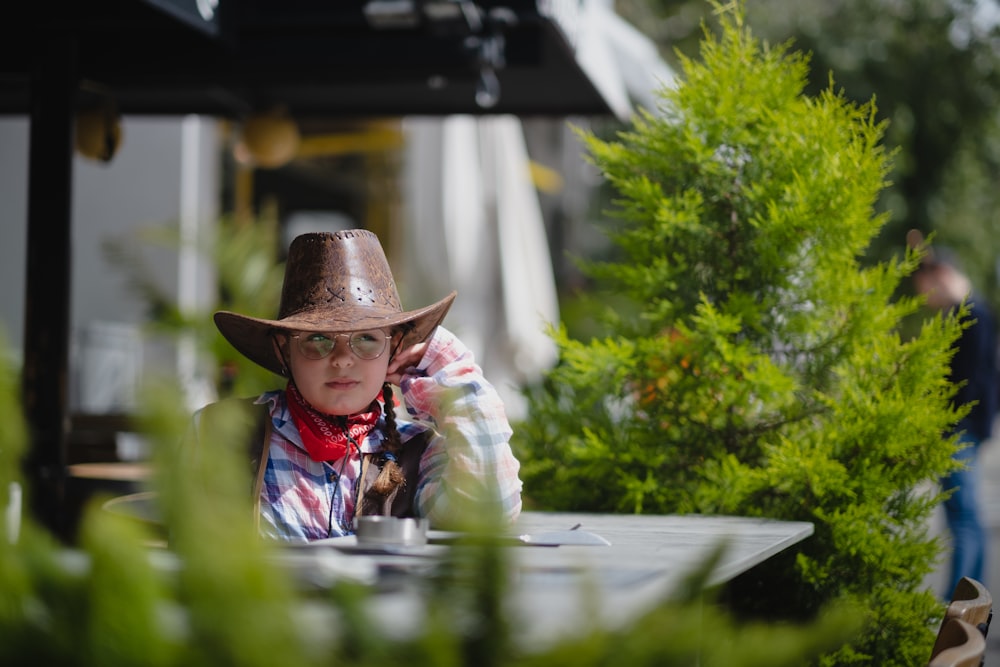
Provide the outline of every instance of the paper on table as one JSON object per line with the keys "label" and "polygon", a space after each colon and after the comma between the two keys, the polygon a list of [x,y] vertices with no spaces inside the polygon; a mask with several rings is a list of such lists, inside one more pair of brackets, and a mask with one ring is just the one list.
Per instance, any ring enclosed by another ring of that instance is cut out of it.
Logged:
{"label": "paper on table", "polygon": [[526,544],[538,546],[610,546],[610,542],[603,537],[592,532],[574,529],[558,531],[551,531],[522,535],[518,538]]}

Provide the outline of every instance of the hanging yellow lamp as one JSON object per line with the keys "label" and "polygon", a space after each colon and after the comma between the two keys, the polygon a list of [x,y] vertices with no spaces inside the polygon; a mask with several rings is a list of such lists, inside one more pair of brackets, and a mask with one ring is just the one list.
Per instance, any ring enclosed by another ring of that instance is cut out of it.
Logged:
{"label": "hanging yellow lamp", "polygon": [[112,99],[105,99],[99,105],[79,111],[76,116],[74,141],[77,152],[87,158],[106,163],[110,162],[120,147],[123,137],[121,118],[116,105]]}
{"label": "hanging yellow lamp", "polygon": [[253,115],[243,121],[241,132],[241,141],[257,167],[276,168],[285,165],[296,156],[301,142],[301,137],[297,124],[282,109]]}

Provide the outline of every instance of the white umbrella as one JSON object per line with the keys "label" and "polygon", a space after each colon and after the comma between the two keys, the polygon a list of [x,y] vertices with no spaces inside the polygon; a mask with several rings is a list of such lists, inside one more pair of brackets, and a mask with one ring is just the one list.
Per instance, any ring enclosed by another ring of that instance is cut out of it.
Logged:
{"label": "white umbrella", "polygon": [[472,349],[489,380],[498,387],[513,418],[524,413],[520,387],[537,380],[556,360],[555,344],[545,333],[545,326],[558,320],[558,303],[547,238],[536,192],[530,178],[530,164],[519,119],[512,116],[475,117],[452,116],[441,119],[408,118],[404,127],[407,135],[405,253],[404,281],[400,288],[406,302],[424,303],[455,287],[460,293],[445,323]]}
{"label": "white umbrella", "polygon": [[[405,261],[400,289],[407,304],[427,303],[456,288],[460,293],[446,322],[472,349],[488,378],[499,388],[514,418],[526,410],[518,388],[538,380],[557,360],[557,349],[545,330],[559,319],[557,292],[540,201],[530,176],[530,162],[521,121],[513,116],[452,116],[441,118],[410,117],[405,120],[406,148],[403,247],[399,257]],[[662,61],[654,44],[614,12],[611,0],[583,0],[566,20],[579,62],[622,120],[631,116],[636,103],[655,111],[655,91],[674,81],[673,71]]]}
{"label": "white umbrella", "polygon": [[657,105],[656,91],[673,84],[675,77],[674,71],[661,57],[655,43],[616,13],[613,7],[613,0],[583,0],[577,17],[576,52],[577,60],[619,119],[624,121],[630,118],[636,105],[655,113]]}
{"label": "white umbrella", "polygon": [[548,326],[558,322],[559,310],[551,258],[540,205],[529,171],[529,160],[520,121],[511,115],[486,119],[484,129],[492,141],[497,195],[496,204],[505,322],[514,366],[523,377],[537,378],[540,370],[549,368],[556,362],[556,349],[545,331]]}

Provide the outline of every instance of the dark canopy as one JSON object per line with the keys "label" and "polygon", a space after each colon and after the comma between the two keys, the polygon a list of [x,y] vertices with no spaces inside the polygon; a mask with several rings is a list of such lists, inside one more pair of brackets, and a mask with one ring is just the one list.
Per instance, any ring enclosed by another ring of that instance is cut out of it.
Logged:
{"label": "dark canopy", "polygon": [[[610,109],[579,66],[563,29],[532,0],[485,1],[451,0],[82,0],[70,3],[30,3],[26,19],[4,21],[0,43],[0,113],[28,112],[32,76],[40,59],[51,55],[53,37],[74,53],[83,99],[97,90],[112,93],[123,114],[204,114],[237,118],[252,111],[283,104],[293,116],[507,113],[539,115],[606,114]],[[494,107],[478,106],[475,92],[485,70],[494,69],[499,85],[499,99]]]}

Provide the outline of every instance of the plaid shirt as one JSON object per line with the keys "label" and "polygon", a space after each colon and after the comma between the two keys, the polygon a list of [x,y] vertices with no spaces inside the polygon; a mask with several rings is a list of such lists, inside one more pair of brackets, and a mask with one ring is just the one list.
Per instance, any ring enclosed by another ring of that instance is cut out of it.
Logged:
{"label": "plaid shirt", "polygon": [[[404,447],[417,433],[432,430],[427,448],[420,461],[414,510],[417,516],[428,517],[433,525],[445,523],[464,512],[477,512],[476,504],[486,501],[499,507],[507,521],[517,518],[521,508],[519,465],[509,446],[511,431],[500,396],[482,374],[471,353],[450,331],[438,326],[419,365],[406,371],[400,386],[409,419],[400,414],[396,421]],[[261,533],[280,540],[305,541],[351,534],[358,483],[361,472],[361,458],[355,450],[336,462],[315,462],[308,456],[288,410],[283,389],[261,394],[256,403],[269,404],[273,427],[261,496]],[[384,414],[369,435],[359,443],[362,454],[376,453],[383,449]]]}

